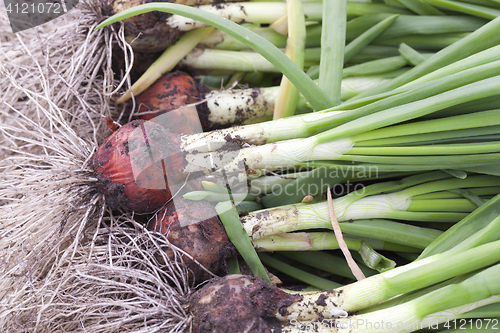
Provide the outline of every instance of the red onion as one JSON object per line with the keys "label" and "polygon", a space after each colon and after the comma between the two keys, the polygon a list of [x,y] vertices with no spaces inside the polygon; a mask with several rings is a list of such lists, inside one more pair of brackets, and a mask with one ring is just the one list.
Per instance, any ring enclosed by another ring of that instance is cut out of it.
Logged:
{"label": "red onion", "polygon": [[[123,126],[106,139],[93,158],[92,162],[98,182],[98,189],[105,194],[107,203],[112,209],[119,209],[141,213],[151,213],[159,209],[171,198],[171,193],[167,182],[182,183],[185,176],[181,172],[186,163],[184,158],[179,149],[179,136],[168,132],[163,127],[151,122],[146,122],[142,120],[135,120]],[[165,159],[168,159],[168,173],[171,179],[167,180]]]}
{"label": "red onion", "polygon": [[[213,206],[204,201],[191,201],[180,198],[176,198],[174,206],[174,201],[170,201],[164,208],[157,212],[147,228],[165,234],[172,244],[183,250],[190,255],[199,263],[214,274],[219,275],[227,274],[226,258],[236,256],[236,250],[229,240],[224,228],[217,215]],[[184,261],[193,274],[196,281],[201,282],[211,277],[207,272],[189,258],[183,257]]]}

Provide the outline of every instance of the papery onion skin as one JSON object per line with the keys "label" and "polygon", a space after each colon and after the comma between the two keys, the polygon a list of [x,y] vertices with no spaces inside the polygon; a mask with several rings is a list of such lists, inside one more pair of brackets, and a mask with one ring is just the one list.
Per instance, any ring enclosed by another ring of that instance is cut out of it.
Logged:
{"label": "papery onion skin", "polygon": [[[151,220],[148,229],[152,231],[156,231],[165,235],[170,242],[190,255],[199,263],[216,275],[223,275],[227,274],[227,268],[226,259],[237,255],[236,250],[229,240],[224,228],[217,215],[212,205],[204,201],[190,201],[180,198],[176,198],[175,205],[173,200],[167,204],[159,211],[155,215]],[[195,281],[201,282],[210,278],[212,276],[189,258],[184,255],[184,261],[192,273]],[[182,227],[180,221],[185,222],[193,222]]]}
{"label": "papery onion skin", "polygon": [[288,306],[301,299],[301,295],[291,295],[268,283],[261,278],[244,275],[230,275],[220,278],[214,278],[190,298],[190,310],[193,316],[193,333],[223,333],[228,332],[237,333],[250,332],[255,333],[268,332],[280,332],[281,323],[276,319],[275,314],[286,310]]}
{"label": "papery onion skin", "polygon": [[[150,120],[158,116],[187,105],[203,101],[205,94],[210,90],[203,85],[197,82],[194,78],[183,72],[179,71],[167,73],[137,97],[138,110],[137,114],[141,119]],[[212,128],[208,125],[208,108],[204,102],[192,107],[197,109],[197,113],[182,112],[182,108],[178,112],[172,113],[171,121],[176,124],[176,132],[181,133],[189,134],[199,131],[199,124],[204,132]]]}
{"label": "papery onion skin", "polygon": [[[169,72],[164,75],[152,85],[137,97],[138,114],[142,119],[149,120],[157,116],[175,108],[198,102],[200,95],[196,81],[191,76],[179,71],[174,72]],[[158,112],[152,112],[158,110]]]}
{"label": "papery onion skin", "polygon": [[[165,167],[169,168],[170,181],[181,182],[184,176],[181,171],[186,164],[184,156],[179,149],[179,136],[167,132],[159,125],[141,120],[134,120],[111,134],[103,143],[93,158],[92,163],[98,183],[96,188],[105,195],[107,204],[113,209],[118,209],[126,211],[131,211],[141,214],[152,213],[159,209],[171,198],[171,194],[166,177]],[[158,158],[151,158],[150,150],[148,145],[168,157],[164,159]],[[142,170],[140,177],[134,176],[134,170]],[[165,160],[168,160],[168,165],[165,165]]]}

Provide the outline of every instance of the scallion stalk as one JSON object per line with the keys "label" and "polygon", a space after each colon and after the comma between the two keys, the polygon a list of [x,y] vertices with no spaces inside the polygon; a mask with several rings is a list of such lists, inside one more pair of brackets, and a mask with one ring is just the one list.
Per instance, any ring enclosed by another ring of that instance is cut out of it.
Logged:
{"label": "scallion stalk", "polygon": [[[286,3],[280,2],[244,2],[240,3],[233,3],[213,5],[205,5],[197,7],[202,11],[215,14],[238,23],[247,22],[265,24],[269,24],[274,22],[282,17],[286,14]],[[377,13],[408,14],[407,10],[379,4],[348,2],[346,8],[347,16],[356,16]],[[167,20],[168,24],[181,30],[186,31],[205,26],[204,24],[193,19],[178,15],[174,15]],[[304,4],[304,13],[309,21],[322,21],[322,11],[323,7],[321,2],[308,2]]]}
{"label": "scallion stalk", "polygon": [[[336,275],[353,279],[355,278],[347,264],[344,258],[341,258],[323,251],[291,251],[287,252],[280,252],[280,254],[296,261],[310,266]],[[364,266],[359,266],[365,276],[371,276],[377,273],[376,272]]]}
{"label": "scallion stalk", "polygon": [[[427,199],[442,199],[459,198],[463,196],[458,193],[451,191],[444,191],[442,192],[435,192],[428,194],[418,195],[413,197],[414,200]],[[476,195],[481,196],[488,196],[495,195],[500,193],[500,187],[482,187],[480,188],[469,188],[468,191]]]}
{"label": "scallion stalk", "polygon": [[491,237],[496,237],[498,231],[490,231],[497,229],[499,225],[500,205],[500,195],[496,195],[493,199],[491,199],[483,205],[478,208],[468,216],[452,227],[439,237],[424,250],[420,258],[424,258],[444,251],[455,251],[474,246],[486,242],[491,241]]}
{"label": "scallion stalk", "polygon": [[134,95],[138,95],[144,91],[164,74],[174,68],[179,62],[185,56],[205,37],[214,29],[209,27],[190,32],[181,37],[177,43],[169,47],[146,71],[132,86],[130,90],[129,90],[117,100],[118,105],[126,101]]}
{"label": "scallion stalk", "polygon": [[332,289],[337,288],[341,286],[341,284],[332,281],[307,272],[286,263],[264,253],[260,253],[259,256],[261,260],[264,264],[277,270],[290,276],[311,286],[318,288],[322,290],[327,289]]}
{"label": "scallion stalk", "polygon": [[404,67],[409,63],[401,56],[392,57],[384,58],[367,62],[361,64],[348,67],[344,68],[342,72],[342,76],[343,78],[351,76],[360,75],[367,75],[383,73],[395,70]]}
{"label": "scallion stalk", "polygon": [[423,82],[427,82],[453,74],[473,67],[478,66],[499,60],[500,58],[499,54],[500,50],[500,46],[494,46],[474,54],[468,57],[438,69],[430,73],[412,81],[402,86],[406,87],[418,84]]}
{"label": "scallion stalk", "polygon": [[[457,318],[457,314],[463,313],[487,304],[495,303],[500,301],[500,283],[497,277],[500,272],[500,263],[485,269],[461,282],[449,285],[424,295],[418,298],[402,304],[386,309],[372,312],[350,318],[350,319],[362,324],[357,326],[356,330],[363,331],[368,329],[372,323],[383,318],[386,325],[390,325],[390,327],[397,327],[398,323],[409,323],[408,327],[401,327],[397,328],[397,332],[409,332],[413,331],[412,323],[419,323],[421,327],[429,327],[429,324],[434,324],[443,322]],[[343,318],[338,320],[342,322]]]}
{"label": "scallion stalk", "polygon": [[445,14],[439,10],[423,1],[401,0],[399,0],[399,2],[409,9],[416,13],[420,15],[433,15],[444,16]]}
{"label": "scallion stalk", "polygon": [[[482,97],[477,93],[493,95],[497,88],[495,79],[474,82],[475,78],[492,76],[499,67],[494,63],[479,66],[424,84],[423,83],[411,90],[399,93],[351,111],[333,113],[329,112],[306,115],[289,119],[281,119],[276,122],[258,124],[239,129],[221,130],[202,137],[198,135],[194,135],[184,138],[186,147],[201,139],[218,142],[220,137],[238,137],[238,140],[252,144],[259,144],[307,136],[308,134],[320,132],[339,124],[343,124],[327,132],[321,134],[315,139],[306,139],[310,141],[319,140],[324,141],[347,134],[352,135],[354,131],[354,123],[363,132],[379,127],[376,122],[369,120],[379,118],[383,115],[387,120],[384,125],[409,119],[407,116],[403,118],[402,113],[407,113],[412,110],[415,116],[426,114],[471,99]],[[415,134],[425,132],[426,126],[417,126],[423,130],[411,132]],[[448,131],[465,126],[450,125]],[[408,134],[406,127],[399,135]],[[452,118],[465,124],[460,118]],[[447,122],[443,118],[441,128]],[[464,76],[469,70],[470,76]],[[399,131],[397,126],[392,130]],[[365,124],[371,124],[368,129]],[[471,89],[477,86],[477,90]],[[382,132],[372,131],[376,133]]]}
{"label": "scallion stalk", "polygon": [[[281,316],[283,320],[300,320],[304,321],[317,319],[321,316],[325,318],[332,318],[331,311],[342,310],[347,312],[367,308],[397,295],[406,293],[435,284],[461,274],[465,274],[497,263],[500,259],[500,241],[495,241],[460,253],[450,255],[445,252],[416,262],[408,264],[331,291],[324,291],[320,293],[303,295],[302,301],[295,303],[288,307],[286,316]],[[486,278],[487,283],[480,287],[481,292],[473,296],[475,289],[471,287],[471,293],[466,293],[466,298],[460,304],[454,303],[461,298],[461,293],[454,289],[455,295],[449,299],[441,297],[442,302],[430,296],[434,305],[429,308],[430,312],[422,312],[423,316],[439,311],[443,311],[449,308],[472,302],[468,297],[477,297],[477,301],[490,297],[486,291],[488,287],[499,288],[497,276],[486,269],[482,275],[474,275],[480,279]],[[325,301],[320,305],[316,302],[320,297]],[[496,265],[491,268],[495,273],[500,266]],[[429,300],[419,303],[422,306],[427,306]],[[386,315],[378,318],[394,318]],[[313,306],[316,311],[308,311]]]}
{"label": "scallion stalk", "polygon": [[[463,16],[455,16],[451,15],[443,16],[399,15],[395,22],[385,31],[380,35],[380,39],[389,39],[412,35],[414,36],[421,35],[429,37],[438,34],[469,32],[475,31],[488,22],[487,20],[475,17]],[[352,40],[371,27],[390,16],[390,14],[373,14],[359,17],[349,21],[347,24],[347,39]]]}
{"label": "scallion stalk", "polygon": [[347,4],[347,0],[334,1],[336,0],[323,0],[323,19],[321,39],[321,58],[319,66],[319,87],[333,97],[333,105],[340,105],[341,97],[341,92],[342,70],[344,62],[344,54],[346,26]]}
{"label": "scallion stalk", "polygon": [[348,44],[345,48],[344,57],[344,63],[346,63],[352,59],[358,52],[381,34],[397,19],[398,15],[393,15],[382,21],[366,31]]}
{"label": "scallion stalk", "polygon": [[[274,109],[278,94],[279,87],[267,87],[263,88],[233,89],[222,91],[214,91],[210,92],[205,95],[206,105],[208,109],[207,122],[210,126],[217,127],[241,124],[249,120],[269,116],[273,114]],[[342,80],[341,91],[341,98],[345,100],[387,80],[377,77],[351,77]],[[310,111],[310,107],[303,96],[299,95],[298,103],[296,109],[299,112]],[[262,126],[257,124],[248,128],[253,128]]]}
{"label": "scallion stalk", "polygon": [[436,52],[448,47],[466,37],[471,33],[468,32],[464,32],[460,33],[450,33],[436,34],[428,36],[424,35],[407,35],[407,36],[384,39],[377,38],[373,42],[374,45],[387,46],[398,46],[404,43],[414,48],[419,49],[425,51]]}
{"label": "scallion stalk", "polygon": [[254,275],[262,278],[268,282],[270,282],[270,280],[265,269],[254,250],[248,237],[242,228],[238,220],[238,215],[232,203],[233,202],[220,202],[215,208],[222,222],[230,240],[235,246],[246,262]]}
{"label": "scallion stalk", "polygon": [[[285,53],[300,69],[304,70],[305,44],[306,32],[303,6],[301,0],[287,0],[287,16],[288,38]],[[273,115],[273,119],[278,119],[294,115],[299,101],[299,94],[297,88],[289,81],[287,77],[283,75],[277,97]]]}
{"label": "scallion stalk", "polygon": [[408,72],[395,79],[394,82],[386,84],[382,87],[374,89],[359,96],[359,98],[384,92],[389,91],[431,72],[435,70],[467,57],[471,55],[497,45],[500,41],[500,35],[497,33],[500,26],[500,18],[496,18],[482,27],[478,29],[466,37],[440,51]]}
{"label": "scallion stalk", "polygon": [[430,55],[428,56],[420,53],[404,43],[402,43],[399,47],[399,53],[400,51],[402,57],[410,64],[414,66],[415,66],[426,60]]}
{"label": "scallion stalk", "polygon": [[[443,203],[444,207],[439,209],[443,212],[429,210],[425,212],[417,211],[413,212],[409,211],[412,200],[412,196],[457,188],[464,188],[482,186],[498,186],[500,182],[499,178],[491,176],[472,176],[465,179],[446,179],[433,181],[409,187],[398,192],[368,196],[371,190],[365,191],[360,190],[333,200],[337,218],[339,222],[346,222],[352,220],[385,218],[414,221],[457,222],[468,215],[463,213],[457,213],[447,209],[447,202]],[[326,201],[308,205],[300,204],[286,206],[253,212],[241,218],[244,228],[253,240],[275,234],[300,230],[323,228],[331,229],[328,206]],[[371,185],[379,189],[384,188],[379,184]],[[386,188],[390,188],[393,183],[388,183]],[[260,219],[263,215],[266,219]]]}
{"label": "scallion stalk", "polygon": [[[304,251],[309,250],[313,251],[332,250],[339,250],[340,246],[334,234],[330,231],[326,232],[312,232],[284,233],[273,235],[251,241],[257,251]],[[384,241],[382,240],[366,238],[344,237],[345,243],[350,250],[357,251],[361,251],[369,249],[374,250],[415,253],[421,253],[421,249],[416,247]]]}
{"label": "scallion stalk", "polygon": [[[226,166],[229,170],[234,171],[238,169],[238,163],[244,162],[247,168],[257,170],[262,168],[269,170],[305,165],[314,160],[326,160],[349,161],[367,163],[373,163],[381,165],[421,165],[425,166],[441,164],[440,169],[447,165],[450,169],[483,164],[494,163],[498,158],[498,153],[493,152],[486,154],[438,155],[418,156],[395,156],[391,157],[367,155],[352,155],[348,154],[357,141],[363,141],[388,136],[398,136],[394,134],[410,134],[406,132],[401,131],[400,127],[407,129],[411,127],[420,131],[426,131],[417,123],[399,125],[382,129],[378,131],[368,131],[396,121],[394,118],[409,119],[404,114],[424,113],[440,107],[439,105],[446,102],[441,99],[441,103],[433,104],[439,99],[435,96],[425,100],[383,111],[350,122],[333,129],[308,138],[285,141],[279,143],[242,149],[236,159]],[[467,91],[464,87],[462,96],[451,94],[449,101],[453,103],[452,97],[456,99],[462,97],[466,94],[472,96],[480,91],[489,94],[493,94],[494,90],[485,91],[480,83],[475,91],[470,84]],[[207,153],[187,155],[187,161],[203,158]],[[203,170],[203,167],[189,165],[187,170],[194,171]],[[494,83],[493,78],[481,81],[488,86]],[[450,130],[462,125],[455,122],[450,122]],[[327,141],[332,138],[339,137],[348,133],[353,136]],[[397,110],[401,112],[391,119],[387,117]],[[367,133],[355,135],[357,131],[362,131]],[[436,119],[428,122],[443,121],[443,120]],[[427,105],[428,110],[419,107]],[[398,171],[407,171],[404,168]],[[459,163],[459,167],[453,165]],[[445,93],[437,96],[442,97]]]}
{"label": "scallion stalk", "polygon": [[444,0],[424,0],[429,4],[442,9],[459,12],[471,15],[488,19],[494,19],[500,16],[500,10],[492,8],[477,5],[454,1]]}

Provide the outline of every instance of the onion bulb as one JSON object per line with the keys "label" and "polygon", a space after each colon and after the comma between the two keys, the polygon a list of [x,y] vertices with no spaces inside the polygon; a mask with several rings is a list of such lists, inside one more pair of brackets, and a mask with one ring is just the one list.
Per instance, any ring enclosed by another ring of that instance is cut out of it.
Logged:
{"label": "onion bulb", "polygon": [[142,120],[134,120],[114,132],[103,143],[93,158],[92,163],[98,183],[97,189],[105,195],[107,203],[112,209],[121,209],[127,211],[133,211],[141,214],[154,212],[163,206],[172,196],[168,185],[165,159],[168,158],[169,180],[177,183],[182,182],[185,176],[180,173],[186,163],[181,152],[177,152],[179,145],[179,136],[166,130],[160,125]]}
{"label": "onion bulb", "polygon": [[[227,268],[226,259],[232,257],[236,256],[236,250],[230,241],[218,216],[213,206],[204,201],[193,202],[180,198],[176,198],[175,205],[173,200],[166,204],[164,208],[157,212],[151,221],[147,229],[163,233],[171,243],[190,255],[196,261],[214,274],[219,275],[223,275],[227,274]],[[183,260],[194,276],[195,280],[200,282],[212,277],[190,258],[184,255]]]}
{"label": "onion bulb", "polygon": [[[199,83],[192,77],[180,71],[167,73],[137,97],[138,110],[137,114],[141,119],[150,120],[171,110],[168,121],[175,124],[177,132],[188,134],[209,129],[207,122],[207,115],[208,111],[205,102],[192,107],[198,112],[188,112],[186,108],[180,108],[203,100],[205,93],[209,91],[205,86]],[[201,122],[201,130],[199,127],[199,122]]]}
{"label": "onion bulb", "polygon": [[243,332],[280,332],[282,325],[276,317],[276,313],[285,312],[290,305],[300,300],[302,296],[289,294],[259,278],[245,275],[228,275],[224,277],[213,279],[190,297],[190,310],[193,316],[193,332],[197,333],[214,332],[230,332],[234,333]]}

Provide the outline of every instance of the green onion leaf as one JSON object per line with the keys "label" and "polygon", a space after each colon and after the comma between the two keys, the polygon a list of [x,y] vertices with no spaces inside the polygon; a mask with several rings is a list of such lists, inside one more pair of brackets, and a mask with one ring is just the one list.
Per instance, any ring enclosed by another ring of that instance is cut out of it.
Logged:
{"label": "green onion leaf", "polygon": [[458,223],[453,226],[431,243],[422,253],[419,259],[425,258],[454,248],[476,233],[484,229],[500,215],[500,194],[499,194],[477,209]]}
{"label": "green onion leaf", "polygon": [[302,270],[295,267],[264,253],[259,253],[259,257],[264,264],[275,269],[292,277],[298,280],[308,284],[314,287],[320,288],[322,290],[330,289],[334,289],[340,287],[341,285],[337,283]]}
{"label": "green onion leaf", "polygon": [[249,237],[243,228],[237,211],[231,201],[225,201],[216,205],[215,208],[222,222],[230,240],[248,265],[254,275],[262,278],[271,283],[270,279],[255,250]]}
{"label": "green onion leaf", "polygon": [[321,40],[321,57],[319,69],[319,87],[327,94],[333,97],[334,106],[340,104],[341,98],[341,91],[342,71],[343,65],[345,61],[344,54],[346,27],[346,22],[347,0],[323,0],[323,16]]}
{"label": "green onion leaf", "polygon": [[366,266],[379,272],[387,271],[395,267],[396,263],[392,260],[385,257],[375,251],[366,243],[362,242],[360,250],[358,252],[361,256]]}

